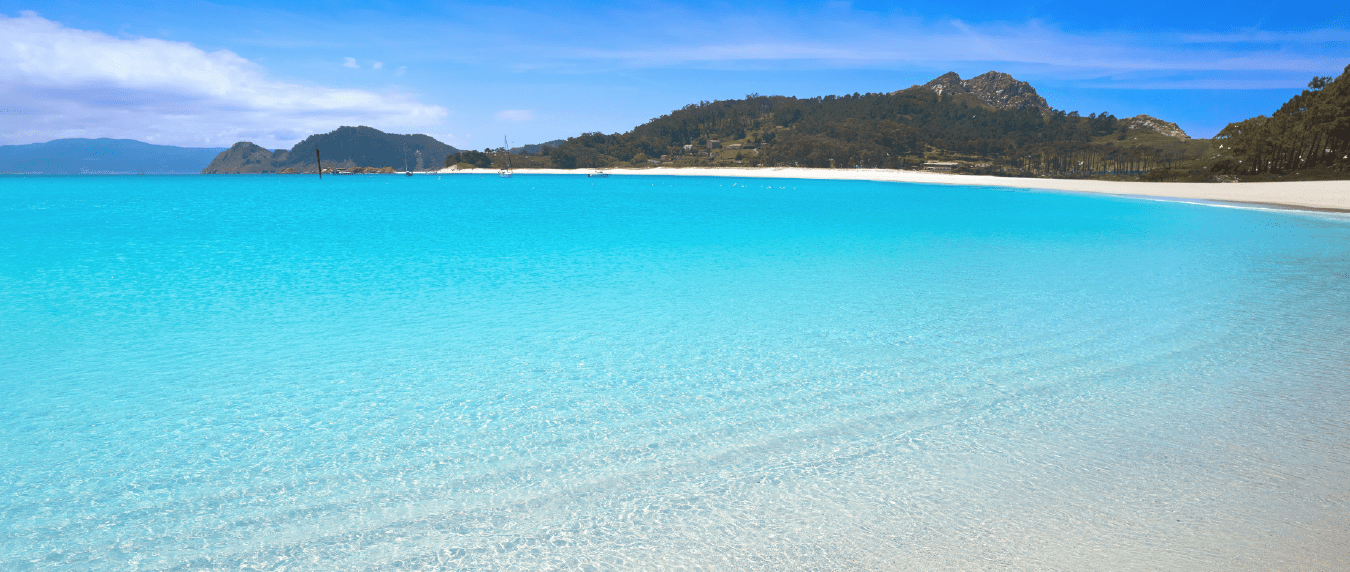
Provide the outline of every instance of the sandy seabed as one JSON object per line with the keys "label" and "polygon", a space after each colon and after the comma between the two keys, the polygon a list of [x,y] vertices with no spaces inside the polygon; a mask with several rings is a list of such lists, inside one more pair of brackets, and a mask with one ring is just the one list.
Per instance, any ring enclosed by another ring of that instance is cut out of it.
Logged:
{"label": "sandy seabed", "polygon": [[[980,186],[1091,193],[1173,199],[1249,203],[1290,208],[1344,212],[1350,212],[1350,180],[1242,183],[1187,183],[1111,181],[1072,179],[1020,178],[879,169],[753,168],[658,168],[644,169],[604,169],[604,173],[617,176],[642,175],[854,180],[971,186]],[[518,175],[541,174],[584,175],[597,172],[592,169],[563,170],[559,169],[523,169],[513,171]],[[446,168],[437,174],[496,174],[494,170],[477,169],[454,171]]]}

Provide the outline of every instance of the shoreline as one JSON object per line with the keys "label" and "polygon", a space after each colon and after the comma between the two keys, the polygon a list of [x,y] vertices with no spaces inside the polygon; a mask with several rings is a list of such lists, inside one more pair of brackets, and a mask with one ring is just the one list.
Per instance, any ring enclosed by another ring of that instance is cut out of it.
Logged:
{"label": "shoreline", "polygon": [[[1274,208],[1350,213],[1350,180],[1237,183],[1184,183],[1025,178],[877,169],[768,168],[723,167],[719,168],[677,168],[658,167],[643,169],[602,169],[605,173],[617,176],[649,175],[836,180],[853,180],[1009,188],[1102,194],[1129,197],[1210,201]],[[595,169],[521,169],[512,171],[518,175],[541,174],[584,175]],[[495,174],[497,170],[477,169],[456,171],[445,169],[428,174]]]}

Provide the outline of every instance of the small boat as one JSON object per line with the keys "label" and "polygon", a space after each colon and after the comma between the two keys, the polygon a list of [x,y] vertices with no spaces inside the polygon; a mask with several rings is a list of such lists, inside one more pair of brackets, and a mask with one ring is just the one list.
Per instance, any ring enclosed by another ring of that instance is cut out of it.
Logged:
{"label": "small boat", "polygon": [[499,177],[504,178],[508,178],[512,177],[512,173],[509,160],[510,160],[509,145],[504,135],[503,155],[505,156],[506,167],[499,171]]}
{"label": "small boat", "polygon": [[592,173],[588,173],[588,177],[606,178],[610,176],[609,174],[598,170]]}

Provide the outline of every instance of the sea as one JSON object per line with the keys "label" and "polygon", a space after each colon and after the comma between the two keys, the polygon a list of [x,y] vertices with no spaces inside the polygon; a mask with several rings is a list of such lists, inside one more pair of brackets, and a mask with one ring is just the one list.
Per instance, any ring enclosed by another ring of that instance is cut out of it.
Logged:
{"label": "sea", "polygon": [[0,176],[0,568],[7,571],[762,570],[1333,570],[1350,564],[1350,215],[1002,188],[848,181],[648,176],[598,178],[521,174],[498,176]]}

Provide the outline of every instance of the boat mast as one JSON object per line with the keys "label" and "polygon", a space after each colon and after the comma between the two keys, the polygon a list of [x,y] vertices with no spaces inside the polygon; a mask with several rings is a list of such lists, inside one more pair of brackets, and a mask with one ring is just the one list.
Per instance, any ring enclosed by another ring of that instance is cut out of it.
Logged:
{"label": "boat mast", "polygon": [[316,145],[316,162],[318,165],[318,170],[319,178],[321,181],[322,175],[322,168],[320,155],[319,150]]}

